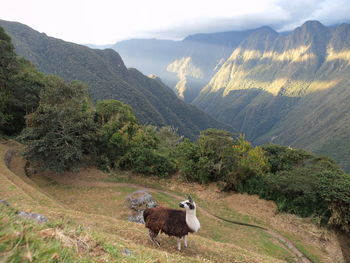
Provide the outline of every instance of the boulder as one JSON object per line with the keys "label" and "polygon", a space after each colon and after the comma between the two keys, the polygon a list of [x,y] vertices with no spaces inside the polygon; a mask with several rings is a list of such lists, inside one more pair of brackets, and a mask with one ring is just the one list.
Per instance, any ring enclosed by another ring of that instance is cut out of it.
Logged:
{"label": "boulder", "polygon": [[158,203],[153,199],[152,195],[147,192],[143,190],[139,190],[130,194],[126,199],[128,206],[132,211],[132,215],[127,218],[131,222],[141,223],[144,224],[143,213],[143,211],[147,208],[157,207]]}
{"label": "boulder", "polygon": [[47,217],[36,213],[33,213],[20,211],[17,214],[18,216],[23,218],[35,220],[38,223],[44,223],[48,221],[48,218]]}

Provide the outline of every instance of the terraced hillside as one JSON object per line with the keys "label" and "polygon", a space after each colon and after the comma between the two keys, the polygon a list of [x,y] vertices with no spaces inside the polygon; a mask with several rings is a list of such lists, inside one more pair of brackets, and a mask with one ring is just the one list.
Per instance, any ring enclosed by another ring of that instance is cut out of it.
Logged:
{"label": "terraced hillside", "polygon": [[[342,256],[342,247],[334,233],[318,228],[305,219],[283,214],[276,214],[276,208],[273,202],[261,200],[255,196],[232,194],[224,194],[217,191],[215,186],[201,186],[180,182],[175,178],[171,180],[156,180],[124,173],[105,174],[93,168],[83,170],[78,173],[53,174],[49,173],[37,173],[28,178],[24,173],[24,160],[20,157],[21,146],[13,142],[2,142],[0,146],[0,199],[7,201],[13,209],[44,214],[50,221],[42,226],[19,218],[2,205],[0,212],[0,238],[9,241],[17,230],[10,235],[9,221],[15,230],[23,227],[23,240],[30,239],[30,243],[20,242],[9,251],[0,246],[0,254],[9,260],[13,257],[28,257],[28,253],[39,263],[44,243],[53,242],[74,262],[78,259],[88,262],[213,262],[345,262]],[[178,201],[186,193],[191,192],[199,207],[198,215],[202,225],[201,231],[189,237],[190,247],[180,252],[176,251],[176,240],[162,235],[160,239],[162,246],[159,250],[148,239],[147,232],[143,225],[126,221],[129,212],[124,199],[132,192],[142,188],[151,193],[157,201],[166,206],[177,207]],[[51,255],[52,262],[61,256],[56,254],[59,249],[45,251]]]}

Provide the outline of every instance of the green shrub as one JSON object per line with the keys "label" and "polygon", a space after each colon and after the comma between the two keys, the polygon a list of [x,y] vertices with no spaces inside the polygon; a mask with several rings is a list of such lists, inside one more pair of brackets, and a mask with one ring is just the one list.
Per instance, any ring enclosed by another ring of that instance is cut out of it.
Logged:
{"label": "green shrub", "polygon": [[186,180],[191,181],[195,181],[201,183],[207,183],[210,181],[211,171],[213,167],[213,162],[209,158],[205,156],[201,156],[199,147],[197,144],[193,143],[187,138],[177,146],[177,155],[179,168],[182,175]]}
{"label": "green shrub", "polygon": [[320,223],[326,225],[340,229],[349,233],[350,211],[350,176],[343,174],[333,161],[326,157],[319,157],[301,150],[288,148],[281,146],[269,145],[262,148],[266,150],[271,169],[270,173],[262,176],[257,175],[247,178],[238,190],[242,192],[246,192],[250,194],[257,194],[263,198],[276,201],[279,211],[293,213],[305,217],[312,216],[318,218]]}
{"label": "green shrub", "polygon": [[342,175],[334,174],[330,172],[325,172],[320,175],[321,179],[317,186],[317,190],[320,194],[323,200],[327,205],[328,211],[331,217],[327,218],[326,217],[328,225],[335,227],[341,230],[346,232],[350,232],[350,175]]}
{"label": "green shrub", "polygon": [[154,149],[147,148],[141,147],[134,147],[130,150],[122,157],[119,162],[120,167],[124,169],[130,169],[135,172],[144,174],[149,175],[153,175],[161,177],[166,177],[174,172],[176,167],[174,162]]}

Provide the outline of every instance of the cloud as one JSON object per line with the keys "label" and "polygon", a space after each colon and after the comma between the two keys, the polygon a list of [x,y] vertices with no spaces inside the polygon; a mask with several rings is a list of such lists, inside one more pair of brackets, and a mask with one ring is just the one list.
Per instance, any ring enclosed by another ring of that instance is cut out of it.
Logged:
{"label": "cloud", "polygon": [[253,29],[263,26],[269,26],[280,32],[292,30],[309,20],[318,20],[322,23],[328,26],[337,24],[350,22],[350,7],[349,0],[299,0],[289,1],[279,0],[274,2],[263,12],[259,12],[252,14],[242,15],[231,17],[226,17],[208,18],[190,22],[192,23],[184,22],[172,27],[159,30],[155,30],[144,32],[144,36],[171,39],[181,39],[191,34],[198,33],[205,33]]}
{"label": "cloud", "polygon": [[319,8],[313,14],[316,19],[321,20],[325,23],[330,25],[333,24],[337,24],[346,22],[349,23],[350,21],[350,4],[349,0],[325,0],[327,1],[323,1]]}
{"label": "cloud", "polygon": [[0,18],[2,19],[21,22],[49,35],[78,43],[110,44],[118,40],[141,37],[151,38],[181,39],[190,34],[252,29],[267,25],[278,31],[289,31],[309,20],[317,20],[326,25],[332,25],[350,21],[350,0],[295,0],[291,1],[283,0],[217,0],[213,1],[193,0],[149,0],[145,1],[135,0],[62,0],[58,1],[36,0],[12,0],[3,2],[0,9]]}
{"label": "cloud", "polygon": [[270,17],[263,15],[257,14],[259,15],[248,15],[231,18],[221,18],[209,19],[192,25],[186,24],[182,24],[175,27],[169,28],[162,30],[158,30],[146,32],[145,35],[163,38],[177,39],[181,39],[191,34],[200,33],[225,32],[224,31],[246,30],[257,28],[263,26],[269,26],[273,28],[279,28],[284,18],[277,17]]}

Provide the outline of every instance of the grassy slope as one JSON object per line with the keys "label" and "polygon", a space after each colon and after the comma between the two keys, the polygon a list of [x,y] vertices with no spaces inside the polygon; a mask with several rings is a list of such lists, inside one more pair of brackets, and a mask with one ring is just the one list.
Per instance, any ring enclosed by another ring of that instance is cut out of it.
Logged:
{"label": "grassy slope", "polygon": [[[128,222],[124,220],[128,213],[124,203],[125,197],[136,188],[130,187],[104,187],[77,185],[65,185],[42,176],[34,176],[31,180],[24,176],[21,170],[23,166],[19,158],[15,158],[10,167],[16,174],[7,169],[2,161],[0,164],[0,199],[6,199],[17,209],[42,213],[50,218],[50,224],[40,226],[20,219],[8,212],[1,211],[1,228],[4,222],[11,222],[12,229],[1,229],[0,239],[16,232],[18,228],[28,228],[31,236],[29,238],[34,245],[30,248],[31,254],[44,261],[44,256],[40,257],[42,250],[47,250],[46,245],[50,247],[51,257],[63,247],[62,253],[74,261],[82,259],[97,262],[101,261],[152,262],[159,260],[163,262],[203,262],[207,261],[222,262],[275,262],[282,261],[293,262],[293,257],[287,249],[272,237],[261,230],[216,221],[199,213],[202,229],[198,234],[190,236],[190,248],[185,250],[180,253],[176,251],[176,243],[174,239],[161,235],[162,249],[155,249],[148,240],[145,228],[141,225]],[[227,202],[221,202],[217,207],[216,196],[210,197],[202,191],[191,189],[197,199],[200,206],[208,210],[214,210],[219,215],[232,220],[249,223],[267,225],[264,220],[234,211]],[[182,185],[170,187],[163,181],[159,182],[126,176],[108,176],[89,168],[79,175],[87,181],[130,181],[134,180],[153,187],[171,189],[175,192],[185,193],[190,190],[188,185]],[[44,242],[40,231],[49,228],[53,228],[66,236],[71,237],[87,238],[89,244],[93,244],[97,251],[84,249],[77,253],[74,248],[69,246],[57,237],[50,239],[50,244]],[[316,262],[327,262],[329,258],[326,254],[313,245],[306,246],[302,239],[297,236],[297,240],[305,249],[309,257],[314,258]],[[154,193],[155,198],[164,205],[176,207],[178,201],[165,193]],[[24,240],[14,251],[21,257],[25,257],[28,250]],[[134,252],[132,257],[125,256],[120,252],[126,247]],[[10,146],[0,145],[0,155],[1,161],[5,152]],[[0,247],[0,253],[7,249]]]}

